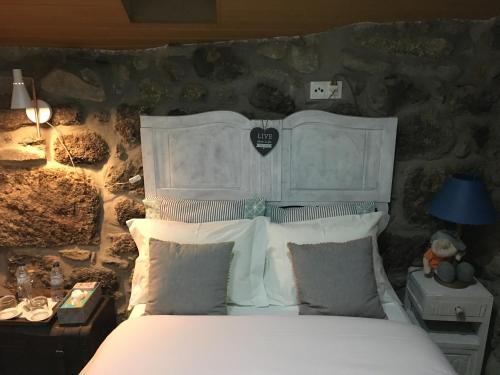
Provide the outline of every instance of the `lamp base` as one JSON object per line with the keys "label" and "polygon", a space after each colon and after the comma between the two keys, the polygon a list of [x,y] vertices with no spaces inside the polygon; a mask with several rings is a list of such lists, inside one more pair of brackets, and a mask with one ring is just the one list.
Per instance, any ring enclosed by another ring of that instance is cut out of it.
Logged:
{"label": "lamp base", "polygon": [[[39,122],[40,124],[45,123],[49,121],[52,115],[52,110],[49,104],[46,102],[42,100],[37,100],[38,110],[38,116]],[[26,114],[30,121],[36,123],[36,109],[33,105],[33,107],[27,107],[26,110]]]}

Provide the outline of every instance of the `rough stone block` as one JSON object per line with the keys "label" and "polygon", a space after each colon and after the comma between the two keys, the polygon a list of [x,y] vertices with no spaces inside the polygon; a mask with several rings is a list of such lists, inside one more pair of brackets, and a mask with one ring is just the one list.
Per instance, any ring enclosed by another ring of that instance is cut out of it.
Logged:
{"label": "rough stone block", "polygon": [[193,55],[193,63],[195,71],[199,77],[213,79],[224,82],[233,80],[242,75],[246,70],[243,64],[233,53],[230,47],[201,47],[196,49]]}
{"label": "rough stone block", "polygon": [[129,233],[123,233],[111,235],[111,246],[107,250],[108,255],[133,260],[138,256],[138,250],[136,245],[132,237]]}
{"label": "rough stone block", "polygon": [[215,102],[220,109],[228,108],[227,109],[233,110],[239,101],[239,97],[238,93],[235,89],[231,88],[223,87],[225,88],[214,89],[216,90],[211,91],[211,98],[215,99]]}
{"label": "rough stone block", "polygon": [[375,35],[373,36],[363,38],[360,43],[363,46],[368,47],[390,54],[398,56],[424,57],[428,58],[437,59],[441,57],[448,56],[454,49],[453,45],[446,39],[437,37],[413,36],[402,36],[395,38],[394,35],[388,36]]}
{"label": "rough stone block", "polygon": [[262,84],[268,84],[269,86],[278,87],[284,92],[292,93],[304,89],[304,84],[295,74],[291,74],[285,70],[273,68],[266,67],[264,68],[257,68],[252,71],[252,75],[254,76],[256,81]]}
{"label": "rough stone block", "polygon": [[84,282],[97,281],[101,283],[102,290],[105,295],[113,296],[114,292],[118,290],[119,283],[118,282],[118,278],[115,272],[111,270],[95,266],[97,267],[89,267],[77,268],[73,269],[66,282],[64,287],[69,288],[73,287],[75,283],[80,282]]}
{"label": "rough stone block", "polygon": [[108,123],[111,119],[111,114],[109,110],[101,110],[97,112],[96,111],[93,115],[93,119],[94,118],[101,123]]}
{"label": "rough stone block", "polygon": [[119,64],[113,64],[112,69],[112,89],[114,93],[118,95],[122,95],[125,89],[130,82],[130,71],[127,66]]}
{"label": "rough stone block", "polygon": [[[105,140],[96,132],[86,131],[82,132],[69,134],[61,137],[75,164],[96,164],[101,163],[107,160],[110,152],[109,147]],[[59,139],[54,139],[54,159],[60,163],[70,165],[71,161],[69,156]]]}
{"label": "rough stone block", "polygon": [[0,131],[8,131],[17,129],[21,127],[28,126],[33,126],[34,124],[27,118],[25,110],[20,110],[0,109]]}
{"label": "rough stone block", "polygon": [[119,224],[126,227],[126,221],[133,218],[145,218],[145,206],[141,203],[125,197],[121,197],[117,199],[117,200],[114,206],[116,217]]}
{"label": "rough stone block", "polygon": [[422,91],[411,81],[407,78],[395,75],[391,75],[378,78],[370,79],[361,97],[361,102],[366,108],[366,112],[372,115],[379,116],[394,116],[400,107],[406,107],[415,105],[424,102],[429,98],[429,94]]}
{"label": "rough stone block", "polygon": [[76,173],[58,169],[31,169],[13,170],[0,168],[0,247],[47,247],[72,244],[89,245],[97,244],[99,240],[99,214],[101,207],[101,200],[97,190],[88,180]]}
{"label": "rough stone block", "polygon": [[250,104],[257,108],[286,115],[292,114],[295,110],[295,104],[293,100],[290,96],[285,94],[277,88],[263,83],[256,85],[250,96]]}
{"label": "rough stone block", "polygon": [[178,82],[182,80],[186,75],[186,67],[190,66],[190,61],[185,58],[181,57],[179,58],[170,58],[160,63],[160,67],[162,71],[163,71],[170,81],[174,82]]}
{"label": "rough stone block", "polygon": [[439,82],[441,81],[446,82],[455,82],[460,75],[461,75],[462,71],[458,65],[446,63],[434,64],[415,64],[407,63],[399,66],[399,69],[402,74],[412,77],[424,77],[436,80]]}
{"label": "rough stone block", "polygon": [[447,169],[437,169],[427,170],[423,168],[416,168],[408,173],[405,183],[403,203],[405,217],[411,224],[427,224],[433,219],[427,212],[426,206],[431,200],[435,193],[439,190],[450,173]]}
{"label": "rough stone block", "polygon": [[116,118],[115,129],[120,135],[125,143],[129,145],[135,145],[140,143],[140,108],[136,106],[132,106],[123,104],[117,108]]}
{"label": "rough stone block", "polygon": [[122,144],[118,144],[115,148],[115,153],[116,157],[120,160],[125,161],[128,159],[128,154],[126,149]]}
{"label": "rough stone block", "polygon": [[136,101],[133,102],[146,106],[152,107],[156,105],[161,101],[169,97],[169,90],[167,86],[163,83],[159,81],[147,78],[140,82],[139,87],[139,92],[140,94]]}
{"label": "rough stone block", "polygon": [[446,114],[440,115],[439,111],[435,110],[411,115],[411,114],[400,116],[398,122],[398,130],[396,158],[399,160],[410,160],[416,158],[420,158],[428,160],[436,160],[448,154],[453,148],[456,142],[456,131],[453,123]]}
{"label": "rough stone block", "polygon": [[144,196],[144,189],[143,180],[142,180],[135,184],[131,184],[128,182],[130,178],[136,175],[143,175],[142,159],[138,157],[133,159],[131,158],[124,162],[119,163],[110,167],[105,181],[105,186],[110,192],[115,194],[125,192],[129,192],[134,193],[139,196]]}
{"label": "rough stone block", "polygon": [[287,60],[289,65],[294,69],[300,73],[309,74],[315,72],[319,67],[319,55],[314,45],[309,45],[299,46],[293,45],[290,50],[289,56]]}
{"label": "rough stone block", "polygon": [[109,266],[111,267],[115,267],[123,270],[128,269],[130,264],[129,261],[123,259],[113,258],[107,258],[102,261],[103,265]]}
{"label": "rough stone block", "polygon": [[198,102],[202,101],[207,98],[208,92],[207,88],[200,84],[196,83],[188,83],[183,87],[181,91],[180,96],[181,101],[188,102]]}
{"label": "rough stone block", "polygon": [[98,102],[103,102],[106,98],[104,90],[101,85],[96,86],[86,82],[74,74],[60,69],[56,69],[51,72],[41,80],[41,86],[43,91],[58,97],[63,97]]}
{"label": "rough stone block", "polygon": [[389,63],[380,60],[376,60],[371,56],[365,58],[355,55],[351,53],[346,53],[341,56],[342,65],[347,69],[352,71],[356,71],[368,73],[374,75],[378,74],[382,74],[388,71],[391,67]]}
{"label": "rough stone block", "polygon": [[83,115],[78,107],[74,106],[55,106],[53,109],[53,113],[52,117],[50,121],[52,125],[80,125],[82,120]]}
{"label": "rough stone block", "polygon": [[283,59],[287,54],[289,47],[289,43],[282,41],[272,41],[268,42],[265,42],[258,45],[256,49],[256,53],[263,56],[276,60]]}
{"label": "rough stone block", "polygon": [[71,260],[78,261],[86,261],[90,259],[91,257],[91,251],[87,250],[84,250],[76,248],[77,249],[70,249],[62,250],[58,251],[61,257]]}

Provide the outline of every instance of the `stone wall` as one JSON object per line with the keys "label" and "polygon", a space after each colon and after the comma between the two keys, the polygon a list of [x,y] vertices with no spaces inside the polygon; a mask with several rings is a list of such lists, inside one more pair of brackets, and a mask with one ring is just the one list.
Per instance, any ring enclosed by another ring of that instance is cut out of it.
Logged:
{"label": "stone wall", "polygon": [[[0,76],[8,77],[12,68],[23,68],[25,75],[36,77],[39,95],[54,107],[53,126],[42,128],[43,141],[36,140],[34,128],[22,111],[0,110],[0,256],[2,284],[11,288],[16,264],[24,258],[40,276],[38,282],[47,284],[47,270],[54,259],[62,258],[68,286],[76,281],[96,278],[103,281],[107,293],[115,294],[119,306],[123,309],[136,250],[124,226],[126,219],[145,215],[140,201],[144,193],[143,185],[120,184],[142,171],[138,114],[188,114],[211,110],[233,110],[252,118],[274,119],[305,109],[319,109],[342,114],[369,116],[398,116],[399,123],[390,226],[381,238],[381,252],[395,288],[403,288],[406,267],[421,256],[433,231],[450,225],[427,216],[424,206],[450,173],[464,171],[479,173],[485,180],[496,206],[500,210],[500,179],[497,174],[500,156],[500,20],[479,22],[443,21],[421,23],[361,24],[303,37],[195,45],[178,45],[140,51],[97,51],[93,50],[0,48]],[[476,265],[482,279],[500,304],[500,226],[467,227],[464,234],[470,258]],[[336,101],[308,101],[308,83],[312,80],[343,80],[344,99]],[[500,360],[500,321],[498,317],[491,343],[494,354],[490,357],[489,366]],[[9,88],[0,87],[0,108],[8,108]],[[64,143],[72,156],[75,169],[60,141]]]}

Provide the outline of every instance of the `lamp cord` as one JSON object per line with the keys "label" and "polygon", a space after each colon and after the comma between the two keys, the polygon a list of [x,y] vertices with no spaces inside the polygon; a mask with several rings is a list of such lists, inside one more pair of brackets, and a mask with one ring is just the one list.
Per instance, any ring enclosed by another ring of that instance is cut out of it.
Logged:
{"label": "lamp cord", "polygon": [[[70,160],[71,164],[74,169],[76,169],[76,167],[74,163],[73,158],[69,150],[62,139],[62,135],[58,129],[50,123],[46,121],[46,124],[50,126],[56,133],[56,136],[58,140],[66,152]],[[126,181],[128,182],[116,182],[110,185],[110,186],[123,185],[130,185],[136,182]],[[99,187],[104,188],[106,187],[104,186],[96,185]]]}
{"label": "lamp cord", "polygon": [[72,165],[72,167],[76,169],[72,156],[62,139],[62,135],[58,129],[50,123],[48,122],[45,123],[50,126],[53,130],[55,130],[57,138],[60,143],[66,152],[69,158]]}
{"label": "lamp cord", "polygon": [[32,82],[32,91],[33,99],[34,109],[37,131],[38,138],[42,137],[41,136],[40,129],[39,110],[38,101],[36,93],[35,82],[34,78],[31,78]]}

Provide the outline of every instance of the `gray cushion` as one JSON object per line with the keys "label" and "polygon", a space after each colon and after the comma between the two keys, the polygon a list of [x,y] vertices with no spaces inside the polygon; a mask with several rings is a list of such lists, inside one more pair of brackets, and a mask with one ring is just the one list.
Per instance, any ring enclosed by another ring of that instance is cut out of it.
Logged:
{"label": "gray cushion", "polygon": [[334,315],[379,318],[384,318],[385,314],[380,302],[374,275],[371,237],[365,238],[344,243],[328,243],[299,245],[288,242],[298,289],[299,309],[301,315]]}
{"label": "gray cushion", "polygon": [[146,308],[147,314],[200,315],[222,315],[227,314],[226,301],[229,270],[234,242],[230,242],[211,244],[180,244],[172,242],[150,239],[150,261],[148,297]]}

